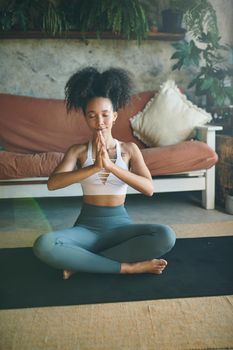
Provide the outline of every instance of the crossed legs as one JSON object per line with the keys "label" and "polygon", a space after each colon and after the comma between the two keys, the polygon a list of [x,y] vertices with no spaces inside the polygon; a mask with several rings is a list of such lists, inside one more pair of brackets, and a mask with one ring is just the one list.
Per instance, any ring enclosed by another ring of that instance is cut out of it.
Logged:
{"label": "crossed legs", "polygon": [[104,232],[91,230],[84,225],[80,225],[64,230],[47,233],[39,237],[36,241],[33,248],[35,255],[44,262],[56,268],[63,269],[63,278],[66,279],[75,272],[110,273],[152,273],[159,274],[163,271],[167,264],[166,260],[158,258],[168,252],[175,245],[175,235],[172,229],[165,225],[153,224],[126,224]]}

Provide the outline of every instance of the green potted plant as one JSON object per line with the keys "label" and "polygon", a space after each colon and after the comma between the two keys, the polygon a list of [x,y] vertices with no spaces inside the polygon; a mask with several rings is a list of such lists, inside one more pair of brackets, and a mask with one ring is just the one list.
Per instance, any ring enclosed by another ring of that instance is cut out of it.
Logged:
{"label": "green potted plant", "polygon": [[219,44],[220,37],[211,32],[203,33],[198,37],[199,42],[203,44],[200,48],[193,40],[188,41],[186,40],[173,44],[177,51],[172,55],[171,59],[177,59],[177,63],[173,65],[172,70],[178,69],[179,70],[183,67],[197,66],[197,73],[188,85],[188,88],[194,88],[195,96],[205,96],[207,100],[206,107],[209,109],[222,106],[228,102],[233,103],[233,95],[232,82],[233,68],[227,64],[221,50],[229,50],[228,46]]}
{"label": "green potted plant", "polygon": [[0,30],[5,31],[16,30],[23,31],[43,31],[54,35],[61,32],[69,29],[69,24],[67,20],[65,12],[62,8],[63,1],[59,0],[20,0],[22,1],[13,0],[9,1],[5,0],[0,0]]}
{"label": "green potted plant", "polygon": [[143,1],[143,9],[146,15],[146,16],[148,23],[149,31],[154,33],[159,31],[159,16],[160,10],[159,3],[158,1],[144,0]]}
{"label": "green potted plant", "polygon": [[139,0],[91,0],[93,1],[80,0],[80,15],[81,29],[83,32],[94,31],[101,37],[101,33],[106,31],[111,32],[117,35],[124,35],[128,40],[135,37],[139,43],[146,37],[149,30],[147,18],[143,8]]}
{"label": "green potted plant", "polygon": [[5,31],[43,31],[53,35],[61,33],[68,30],[73,30],[81,32],[94,32],[100,37],[102,32],[108,32],[123,36],[128,39],[135,38],[140,43],[147,35],[149,31],[147,18],[143,6],[139,0],[69,0],[68,2],[65,0],[0,0],[0,30]]}
{"label": "green potted plant", "polygon": [[182,24],[184,25],[186,30],[192,33],[193,36],[195,37],[199,36],[204,29],[204,27],[208,30],[215,32],[217,31],[217,24],[216,13],[211,3],[207,0],[172,0],[168,1],[162,1],[163,9],[161,9],[162,19],[162,31],[179,32],[183,32]]}

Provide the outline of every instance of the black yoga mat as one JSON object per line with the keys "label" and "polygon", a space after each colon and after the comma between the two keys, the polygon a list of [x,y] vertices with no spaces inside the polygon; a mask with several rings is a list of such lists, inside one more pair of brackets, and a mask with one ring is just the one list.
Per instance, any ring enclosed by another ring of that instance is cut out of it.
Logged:
{"label": "black yoga mat", "polygon": [[62,271],[54,269],[41,262],[34,256],[31,248],[0,249],[0,275],[1,281],[0,308],[5,309],[87,304],[132,301],[187,297],[213,296],[233,294],[233,237],[222,237],[194,238],[178,239],[174,248],[165,257],[168,261],[168,266],[162,275],[143,274],[131,275],[97,274],[77,273],[68,280],[62,280]]}

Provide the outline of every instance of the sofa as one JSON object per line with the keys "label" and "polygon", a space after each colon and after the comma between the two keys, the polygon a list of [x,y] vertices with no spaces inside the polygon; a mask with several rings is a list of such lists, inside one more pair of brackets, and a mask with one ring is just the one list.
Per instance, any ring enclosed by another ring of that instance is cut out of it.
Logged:
{"label": "sofa", "polygon": [[[87,142],[91,135],[81,111],[77,112],[66,113],[64,100],[29,97],[1,93],[0,98],[0,198],[48,197],[55,196],[82,196],[81,186],[77,183],[62,189],[51,191],[47,190],[47,178],[62,159],[69,145]],[[135,137],[129,120],[145,107],[148,102],[154,95],[154,91],[145,91],[133,95],[129,104],[123,109],[119,111],[118,119],[113,128],[113,137],[126,142],[135,142],[140,148],[145,161],[152,175],[155,192],[188,191],[202,191],[202,204],[207,209],[213,209],[215,198],[215,164],[218,158],[215,149],[215,132],[222,127],[204,125],[196,128],[196,137],[175,144],[158,147],[148,147]],[[138,192],[129,186],[128,193],[131,194]]]}

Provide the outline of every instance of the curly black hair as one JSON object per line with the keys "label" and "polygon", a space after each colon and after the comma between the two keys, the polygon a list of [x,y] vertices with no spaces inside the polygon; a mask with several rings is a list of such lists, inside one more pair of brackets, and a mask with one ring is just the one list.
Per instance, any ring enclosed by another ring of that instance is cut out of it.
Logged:
{"label": "curly black hair", "polygon": [[93,97],[103,97],[108,98],[112,101],[113,110],[117,111],[128,103],[130,99],[133,87],[133,83],[129,72],[120,68],[111,68],[101,73],[95,68],[91,67],[87,67],[78,71],[70,77],[65,86],[65,100],[67,111],[82,109],[85,114],[87,104]]}

